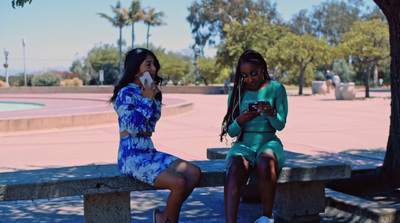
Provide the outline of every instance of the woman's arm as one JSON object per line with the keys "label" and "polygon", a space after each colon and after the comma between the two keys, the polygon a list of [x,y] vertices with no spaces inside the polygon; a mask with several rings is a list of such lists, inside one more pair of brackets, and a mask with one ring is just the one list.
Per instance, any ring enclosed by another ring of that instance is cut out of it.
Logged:
{"label": "woman's arm", "polygon": [[268,115],[271,126],[277,130],[280,131],[285,127],[288,111],[288,103],[286,90],[284,86],[280,85],[276,92],[277,98],[276,96],[275,104],[276,116],[269,116]]}
{"label": "woman's arm", "polygon": [[141,132],[154,112],[151,106],[154,102],[149,98],[141,97],[141,93],[132,91],[126,89],[122,89],[119,93],[117,97],[116,101],[114,105],[114,108],[118,115],[120,124],[123,129],[131,133]]}

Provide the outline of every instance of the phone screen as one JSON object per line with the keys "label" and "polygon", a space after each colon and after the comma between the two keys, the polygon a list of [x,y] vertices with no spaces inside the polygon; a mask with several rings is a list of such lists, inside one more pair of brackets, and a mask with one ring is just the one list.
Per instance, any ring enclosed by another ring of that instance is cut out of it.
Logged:
{"label": "phone screen", "polygon": [[151,86],[150,85],[153,81],[149,72],[147,71],[141,74],[139,74],[139,78],[143,85],[145,85],[145,80],[147,80],[147,86]]}
{"label": "phone screen", "polygon": [[249,111],[256,111],[257,109],[253,107],[253,106],[257,104],[258,103],[249,103],[248,108]]}

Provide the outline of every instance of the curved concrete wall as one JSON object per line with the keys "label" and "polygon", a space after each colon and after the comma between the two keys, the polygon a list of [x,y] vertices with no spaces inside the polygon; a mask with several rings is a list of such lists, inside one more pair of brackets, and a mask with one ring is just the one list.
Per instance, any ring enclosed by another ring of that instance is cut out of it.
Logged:
{"label": "curved concrete wall", "polygon": [[[16,87],[0,88],[0,94],[29,94],[52,93],[112,93],[115,86],[108,85],[103,86],[92,86],[70,87],[53,86],[33,87]],[[161,88],[163,93],[179,93],[202,94],[219,94],[223,93],[223,86],[162,86]]]}

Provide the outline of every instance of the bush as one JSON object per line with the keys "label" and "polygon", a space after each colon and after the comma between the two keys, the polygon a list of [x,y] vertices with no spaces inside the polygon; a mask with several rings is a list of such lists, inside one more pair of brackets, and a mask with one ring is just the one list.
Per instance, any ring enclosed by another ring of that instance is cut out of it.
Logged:
{"label": "bush", "polygon": [[61,78],[59,75],[53,72],[48,72],[36,76],[33,78],[32,85],[35,86],[60,86]]}
{"label": "bush", "polygon": [[63,81],[61,81],[61,86],[66,87],[79,86],[83,86],[83,81],[76,77],[72,79],[67,79]]}
{"label": "bush", "polygon": [[1,80],[0,81],[0,87],[9,87],[9,85],[5,82]]}

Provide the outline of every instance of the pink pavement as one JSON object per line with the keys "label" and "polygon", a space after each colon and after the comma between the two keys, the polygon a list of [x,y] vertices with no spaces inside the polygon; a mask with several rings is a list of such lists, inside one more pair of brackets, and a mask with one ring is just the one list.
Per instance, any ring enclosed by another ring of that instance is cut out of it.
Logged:
{"label": "pink pavement", "polygon": [[[277,133],[283,143],[285,150],[308,154],[317,154],[321,152],[331,152],[335,153],[357,149],[364,150],[385,149],[389,132],[390,116],[390,92],[375,91],[370,93],[371,98],[365,99],[364,91],[358,91],[356,100],[336,100],[334,93],[323,95],[313,95],[309,92],[305,91],[303,96],[298,96],[296,91],[288,91],[289,111],[286,128],[282,131]],[[0,134],[0,149],[2,154],[0,160],[0,172],[6,172],[20,170],[105,163],[116,163],[118,146],[118,126],[116,120],[115,123],[82,127],[22,132],[16,132],[9,134]],[[187,160],[205,160],[207,148],[230,147],[231,140],[220,142],[219,137],[222,119],[226,111],[227,95],[175,94],[165,94],[164,106],[171,106],[184,102],[192,102],[195,107],[194,111],[161,118],[156,127],[156,131],[153,136],[153,140],[157,149],[176,155]],[[75,104],[65,103],[60,99],[57,103],[52,105],[55,111],[59,112],[67,110],[63,106],[73,107]],[[80,94],[62,94],[55,97],[79,99]],[[104,100],[108,99],[110,95],[100,94],[93,94],[93,99]],[[25,95],[26,103],[31,98],[39,97],[43,99],[44,95]],[[74,100],[79,104],[80,100]],[[80,112],[86,112],[83,108]]]}

